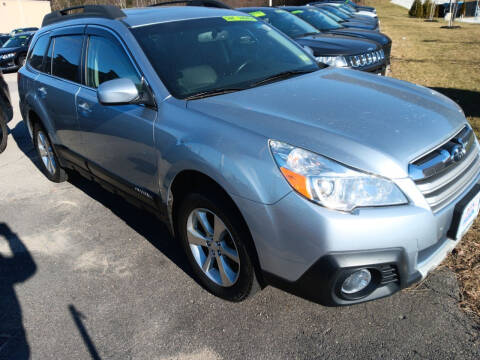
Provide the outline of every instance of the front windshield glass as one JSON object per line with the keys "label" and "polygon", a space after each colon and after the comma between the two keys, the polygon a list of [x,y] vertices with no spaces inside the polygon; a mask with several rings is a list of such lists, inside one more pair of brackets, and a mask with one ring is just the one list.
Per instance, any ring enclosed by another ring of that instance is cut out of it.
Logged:
{"label": "front windshield glass", "polygon": [[348,6],[342,5],[338,7],[340,10],[344,10],[343,11],[348,13],[349,14],[353,15],[354,11],[351,10]]}
{"label": "front windshield glass", "polygon": [[[308,35],[313,34],[319,33],[319,31],[311,25],[287,11],[278,9],[272,10],[262,10],[256,11],[250,11],[249,13],[254,16],[270,24],[292,38],[296,38]],[[242,11],[242,9],[238,9]]]}
{"label": "front windshield glass", "polygon": [[28,36],[14,36],[16,37],[12,37],[5,42],[2,46],[2,48],[3,48],[23,47],[27,45],[30,37]]}
{"label": "front windshield glass", "polygon": [[336,9],[338,8],[327,6],[329,7],[325,7],[327,11],[328,11],[336,15],[342,19],[344,20],[348,20],[351,16],[348,15],[339,9]]}
{"label": "front windshield glass", "polygon": [[331,12],[330,12],[323,8],[317,8],[318,10],[319,11],[325,15],[340,23],[344,21],[345,20],[341,18]]}
{"label": "front windshield glass", "polygon": [[229,16],[178,21],[144,26],[133,28],[132,32],[139,42],[149,60],[163,82],[172,95],[182,99],[208,92],[242,90],[256,85],[256,83],[275,75],[290,72],[310,72],[320,69],[315,61],[295,43],[267,24],[247,15],[242,16]]}
{"label": "front windshield glass", "polygon": [[299,17],[303,20],[307,22],[312,25],[318,29],[323,30],[332,30],[344,27],[334,20],[323,13],[315,9],[298,9],[296,10],[292,10],[291,13]]}

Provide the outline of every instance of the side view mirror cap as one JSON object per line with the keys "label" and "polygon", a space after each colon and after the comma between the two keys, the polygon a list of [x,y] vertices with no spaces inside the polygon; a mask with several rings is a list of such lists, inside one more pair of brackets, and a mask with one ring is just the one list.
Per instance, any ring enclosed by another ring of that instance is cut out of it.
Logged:
{"label": "side view mirror cap", "polygon": [[97,90],[97,96],[100,103],[106,105],[115,105],[135,103],[139,98],[139,92],[137,88],[131,79],[125,78],[120,78],[104,82],[100,85]]}

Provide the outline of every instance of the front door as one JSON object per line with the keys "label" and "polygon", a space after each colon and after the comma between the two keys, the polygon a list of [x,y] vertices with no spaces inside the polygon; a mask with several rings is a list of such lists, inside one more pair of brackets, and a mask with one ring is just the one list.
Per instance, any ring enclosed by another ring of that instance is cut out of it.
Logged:
{"label": "front door", "polygon": [[130,78],[140,90],[143,85],[142,78],[125,49],[117,38],[109,32],[94,27],[87,29],[87,41],[84,83],[77,95],[76,103],[80,130],[85,144],[82,155],[91,162],[91,170],[101,176],[107,176],[107,180],[112,180],[118,185],[126,186],[131,190],[141,194],[158,191],[156,155],[154,144],[153,129],[157,114],[156,110],[148,106],[131,104],[127,105],[103,105],[99,103],[97,96],[97,87],[104,82],[119,78]]}

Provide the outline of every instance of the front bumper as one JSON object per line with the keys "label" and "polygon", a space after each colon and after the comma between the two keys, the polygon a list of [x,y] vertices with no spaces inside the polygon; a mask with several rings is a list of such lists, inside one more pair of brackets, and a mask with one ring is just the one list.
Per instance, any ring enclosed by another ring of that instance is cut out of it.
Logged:
{"label": "front bumper", "polygon": [[[248,224],[254,240],[265,284],[269,284],[327,306],[349,305],[385,297],[422,279],[432,270],[437,267],[458,243],[450,234],[456,205],[469,194],[480,180],[480,173],[475,179],[455,200],[438,212],[433,212],[412,180],[407,178],[395,181],[410,200],[409,205],[359,209],[349,214],[329,210],[306,200],[293,191],[273,205],[258,204],[239,197],[234,197]],[[369,268],[377,272],[378,287],[367,296],[357,299],[345,299],[338,295],[337,283],[344,273],[356,268]],[[381,283],[381,273],[385,270],[394,274],[394,281]]]}
{"label": "front bumper", "polygon": [[13,58],[5,60],[0,60],[0,70],[4,72],[13,71],[15,71],[19,69],[19,66],[16,64],[15,59],[16,58]]}

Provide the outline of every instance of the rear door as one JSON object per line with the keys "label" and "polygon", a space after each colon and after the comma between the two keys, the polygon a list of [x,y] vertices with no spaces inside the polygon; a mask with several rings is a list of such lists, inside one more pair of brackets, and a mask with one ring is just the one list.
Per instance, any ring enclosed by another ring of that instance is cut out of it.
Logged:
{"label": "rear door", "polygon": [[141,92],[144,86],[142,81],[143,77],[121,41],[112,33],[102,28],[94,26],[88,26],[86,31],[87,39],[83,84],[77,96],[77,108],[79,124],[85,145],[81,154],[91,162],[90,169],[98,176],[102,177],[129,192],[133,191],[144,196],[150,192],[157,192],[158,186],[156,179],[157,170],[156,155],[153,136],[153,129],[157,114],[156,109],[143,105],[103,105],[98,102],[97,95],[97,87],[105,81],[121,78],[130,78]]}
{"label": "rear door", "polygon": [[79,131],[75,101],[75,97],[80,88],[81,76],[81,57],[84,38],[84,26],[80,27],[74,27],[54,32],[52,35],[47,53],[45,58],[44,73],[41,73],[37,79],[37,95],[44,109],[53,124],[57,142],[57,147],[60,151],[65,150],[76,153],[80,153],[83,145],[79,135]]}

